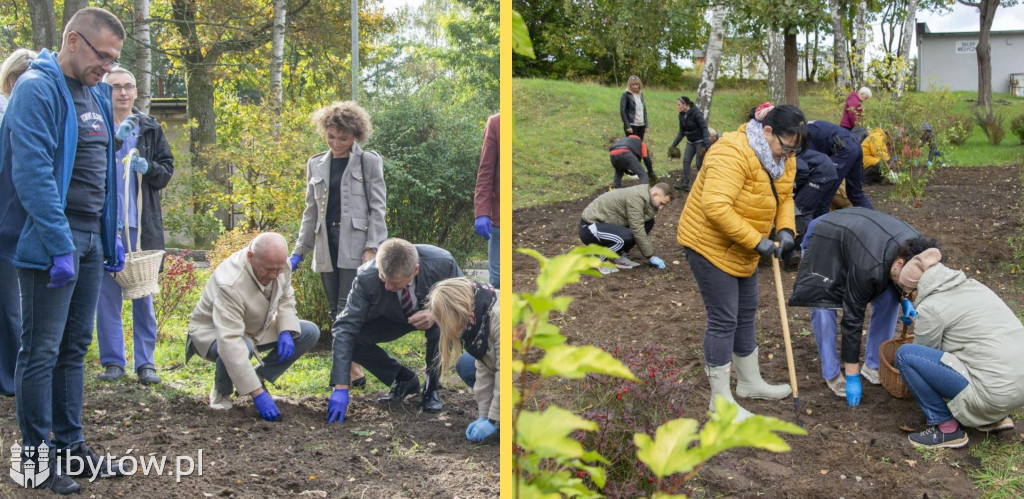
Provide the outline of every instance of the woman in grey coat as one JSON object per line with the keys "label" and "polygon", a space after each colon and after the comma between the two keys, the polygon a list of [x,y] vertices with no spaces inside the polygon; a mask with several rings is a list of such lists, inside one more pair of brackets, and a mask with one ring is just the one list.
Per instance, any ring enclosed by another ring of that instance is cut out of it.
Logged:
{"label": "woman in grey coat", "polygon": [[[926,417],[929,429],[908,435],[912,444],[925,447],[961,447],[967,444],[968,438],[963,426],[975,428],[987,432],[1013,429],[1014,424],[1008,415],[1024,406],[1024,342],[1024,326],[1013,311],[989,288],[959,271],[943,266],[939,249],[932,248],[921,253],[901,266],[902,260],[897,258],[892,270],[908,299],[916,302],[916,322],[914,344],[903,345],[897,350],[896,361],[901,375]],[[905,302],[905,310],[914,308]]]}
{"label": "woman in grey coat", "polygon": [[[353,101],[335,102],[313,113],[312,121],[326,138],[329,150],[311,157],[307,162],[307,179],[306,202],[298,237],[290,262],[293,273],[306,253],[313,252],[312,270],[320,273],[333,319],[344,310],[348,294],[359,267],[374,258],[378,247],[388,236],[385,220],[386,204],[386,189],[383,174],[383,161],[377,153],[363,150],[359,145],[369,139],[372,133],[372,124],[368,112]],[[361,379],[365,382],[361,368],[353,363],[352,384],[358,386]]]}

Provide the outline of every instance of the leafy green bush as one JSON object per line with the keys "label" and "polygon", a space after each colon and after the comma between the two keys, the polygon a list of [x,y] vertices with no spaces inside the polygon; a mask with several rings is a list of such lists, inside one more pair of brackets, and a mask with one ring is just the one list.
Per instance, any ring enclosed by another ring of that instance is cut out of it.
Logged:
{"label": "leafy green bush", "polygon": [[971,117],[962,115],[955,115],[947,127],[944,132],[947,140],[951,145],[959,146],[965,143],[969,137],[973,128],[974,122]]}
{"label": "leafy green bush", "polygon": [[978,125],[985,133],[990,145],[997,145],[1002,141],[1005,136],[1005,129],[1003,124],[1004,120],[1004,114],[991,112],[983,114],[981,108],[975,108],[974,111],[975,120]]}
{"label": "leafy green bush", "polygon": [[1021,144],[1024,144],[1024,113],[1014,118],[1011,122],[1010,128],[1013,134],[1017,136]]}

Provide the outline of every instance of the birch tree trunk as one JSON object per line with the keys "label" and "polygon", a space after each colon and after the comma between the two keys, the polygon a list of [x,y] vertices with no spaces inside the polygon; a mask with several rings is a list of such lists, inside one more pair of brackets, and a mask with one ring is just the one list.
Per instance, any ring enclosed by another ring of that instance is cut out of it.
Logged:
{"label": "birch tree trunk", "polygon": [[287,0],[274,0],[274,19],[272,29],[272,46],[270,64],[270,95],[271,103],[276,112],[280,115],[283,97],[282,80],[283,56],[285,33],[285,28],[287,9]]}
{"label": "birch tree trunk", "polygon": [[135,73],[137,89],[137,98],[134,105],[144,113],[149,114],[152,97],[152,72],[151,43],[149,17],[150,0],[134,0],[134,28],[133,35],[136,45],[135,53],[137,70]]}
{"label": "birch tree trunk", "polygon": [[60,39],[56,33],[56,24],[55,17],[54,2],[47,0],[27,0],[29,11],[30,19],[32,23],[32,48],[37,51],[43,48],[48,48],[52,50],[59,49]]}
{"label": "birch tree trunk", "polygon": [[769,99],[771,102],[780,104],[785,102],[786,95],[785,82],[785,61],[783,36],[779,32],[768,33],[768,61],[767,65],[768,73],[768,89]]}
{"label": "birch tree trunk", "polygon": [[906,14],[901,41],[899,56],[902,60],[902,64],[898,72],[894,90],[894,98],[901,98],[905,88],[910,69],[909,58],[911,39],[914,32],[916,21],[916,11],[918,0],[908,0]]}
{"label": "birch tree trunk", "polygon": [[864,76],[866,59],[866,49],[869,43],[867,38],[868,34],[867,25],[867,5],[866,0],[860,0],[858,4],[858,9],[855,22],[856,28],[856,41],[855,52],[851,58],[851,76],[853,87],[858,88],[864,84],[865,80]]}
{"label": "birch tree trunk", "polygon": [[724,38],[724,22],[728,9],[725,5],[720,4],[713,6],[710,27],[710,32],[707,50],[705,54],[705,64],[702,72],[701,81],[698,87],[696,98],[696,105],[703,113],[705,120],[709,120],[713,95],[722,53],[722,49]]}
{"label": "birch tree trunk", "polygon": [[839,0],[828,0],[830,11],[834,36],[833,47],[833,52],[834,64],[837,70],[837,85],[841,93],[851,87],[851,79],[849,69],[846,38],[839,6]]}

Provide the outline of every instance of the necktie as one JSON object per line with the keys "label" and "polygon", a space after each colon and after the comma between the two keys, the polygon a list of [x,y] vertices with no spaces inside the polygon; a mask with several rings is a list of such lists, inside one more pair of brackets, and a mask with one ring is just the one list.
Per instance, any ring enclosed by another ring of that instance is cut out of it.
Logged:
{"label": "necktie", "polygon": [[400,300],[404,311],[407,317],[412,315],[415,311],[411,294],[408,288],[403,288],[399,293]]}

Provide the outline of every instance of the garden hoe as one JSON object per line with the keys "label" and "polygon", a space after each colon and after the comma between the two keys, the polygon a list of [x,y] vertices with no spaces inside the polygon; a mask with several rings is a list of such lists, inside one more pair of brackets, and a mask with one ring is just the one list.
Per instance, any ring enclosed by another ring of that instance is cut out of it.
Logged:
{"label": "garden hoe", "polygon": [[801,427],[804,426],[800,418],[800,413],[797,380],[795,371],[791,340],[787,314],[780,269],[779,259],[773,256],[771,258],[779,306],[780,316],[782,325],[790,382],[793,394],[795,416],[797,425]]}

